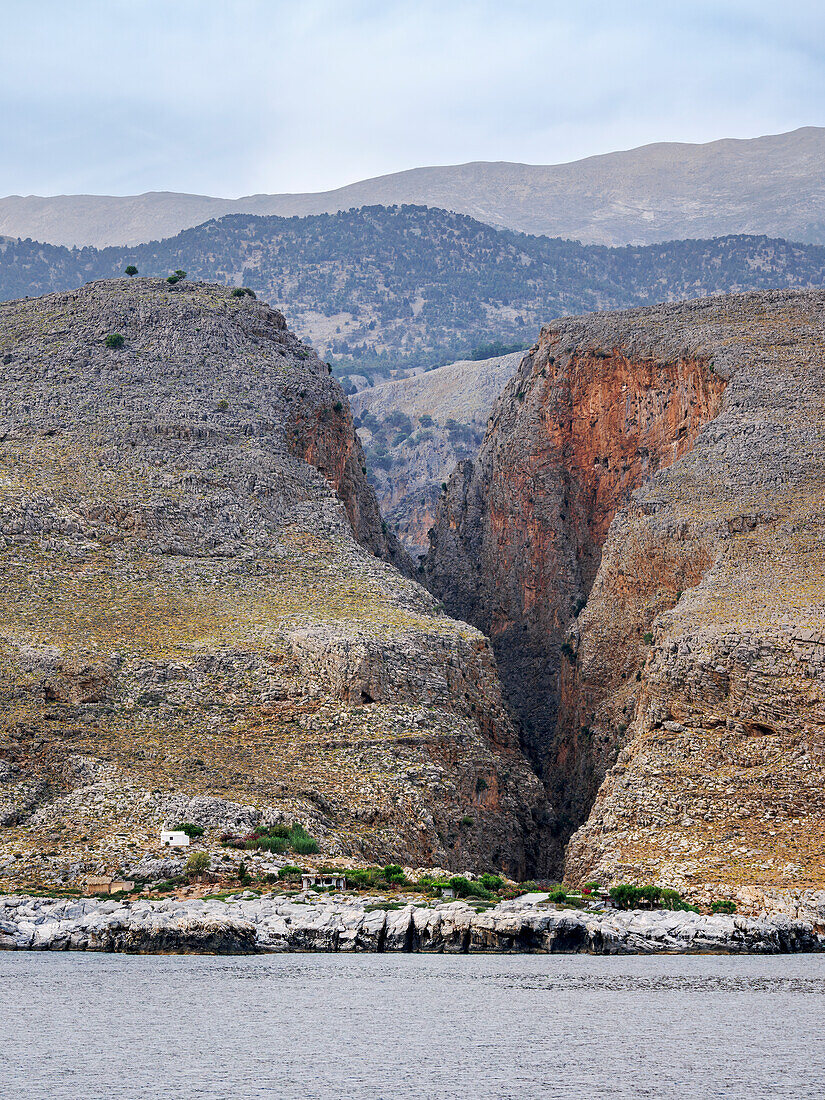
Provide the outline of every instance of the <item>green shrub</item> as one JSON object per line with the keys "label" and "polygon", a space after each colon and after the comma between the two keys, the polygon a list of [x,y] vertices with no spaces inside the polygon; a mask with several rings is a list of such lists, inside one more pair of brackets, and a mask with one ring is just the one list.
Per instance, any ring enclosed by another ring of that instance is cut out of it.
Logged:
{"label": "green shrub", "polygon": [[736,913],[736,904],[730,899],[718,899],[711,904],[711,912],[714,914],[726,914],[728,915]]}
{"label": "green shrub", "polygon": [[406,877],[400,865],[394,864],[384,866],[382,873],[385,880],[388,884],[396,886],[404,886],[409,884],[409,880]]}
{"label": "green shrub", "polygon": [[640,893],[638,887],[625,883],[610,888],[609,893],[610,900],[617,909],[624,910],[634,909],[638,904]]}
{"label": "green shrub", "polygon": [[180,886],[185,884],[186,880],[183,876],[178,876],[171,879],[160,881],[153,886],[155,890],[163,892],[173,890]]}
{"label": "green shrub", "polygon": [[646,645],[652,645],[654,640],[652,632],[646,632],[643,637],[643,640]]}
{"label": "green shrub", "polygon": [[191,839],[198,838],[204,835],[204,827],[191,823],[187,822],[173,826],[176,831],[183,831]]}
{"label": "green shrub", "polygon": [[130,277],[134,276],[138,274],[138,270],[136,266],[132,265],[128,265],[125,269],[125,274]]}
{"label": "green shrub", "polygon": [[299,854],[313,854],[319,852],[319,846],[316,840],[307,833],[303,826],[299,824],[294,824],[289,835],[289,842],[293,850]]}
{"label": "green shrub", "polygon": [[663,891],[658,887],[651,885],[647,885],[639,888],[638,894],[639,900],[647,901],[652,907],[660,904],[662,900],[662,895]]}
{"label": "green shrub", "polygon": [[685,901],[677,891],[666,889],[661,890],[661,896],[659,904],[661,908],[677,911],[688,911],[698,913],[699,909],[695,906]]}
{"label": "green shrub", "polygon": [[186,872],[190,878],[195,878],[199,877],[210,868],[211,862],[208,853],[201,851],[196,851],[189,856],[186,863]]}
{"label": "green shrub", "polygon": [[382,873],[379,868],[361,868],[357,869],[348,869],[345,874],[347,885],[353,888],[360,889],[368,889],[377,885]]}
{"label": "green shrub", "polygon": [[487,891],[498,891],[503,885],[503,880],[501,876],[489,873],[485,873],[479,876],[478,881]]}
{"label": "green shrub", "polygon": [[295,879],[301,876],[303,872],[302,868],[294,865],[285,865],[278,870],[278,879]]}
{"label": "green shrub", "polygon": [[234,298],[241,298],[247,296],[256,299],[256,293],[246,286],[232,289],[231,296]]}
{"label": "green shrub", "polygon": [[485,899],[489,899],[491,895],[480,882],[472,881],[462,876],[452,876],[449,880],[449,885],[458,897],[476,897]]}
{"label": "green shrub", "polygon": [[125,343],[125,339],[120,333],[113,333],[106,336],[104,342],[106,347],[110,349],[118,349],[123,347]]}
{"label": "green shrub", "polygon": [[557,886],[550,890],[548,895],[549,901],[559,904],[566,902],[568,896],[566,891],[563,886]]}
{"label": "green shrub", "polygon": [[464,815],[460,820],[460,825],[464,827],[469,827],[473,826],[475,822],[473,817],[469,815]]}

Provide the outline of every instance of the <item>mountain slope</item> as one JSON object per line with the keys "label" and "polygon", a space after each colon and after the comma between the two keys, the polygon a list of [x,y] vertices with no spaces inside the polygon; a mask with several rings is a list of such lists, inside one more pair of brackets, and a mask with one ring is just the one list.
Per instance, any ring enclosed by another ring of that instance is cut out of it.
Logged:
{"label": "mountain slope", "polygon": [[478,345],[492,338],[522,345],[549,316],[780,286],[820,286],[825,284],[825,248],[752,237],[734,237],[615,249],[500,231],[461,215],[421,207],[375,208],[291,220],[234,215],[183,232],[173,239],[129,249],[78,250],[7,240],[0,244],[0,297],[9,298],[74,287],[92,279],[116,276],[131,262],[145,274],[164,274],[181,267],[192,277],[237,286],[243,283],[288,312],[299,332],[311,338],[323,356],[336,358],[343,372],[449,362],[464,358]]}
{"label": "mountain slope", "polygon": [[474,455],[482,439],[492,405],[521,362],[522,351],[484,360],[462,361],[363,390],[349,398],[368,465],[368,474],[383,514],[405,548],[415,558],[424,555],[429,547],[428,534],[442,487],[458,462]]}
{"label": "mountain slope", "polygon": [[142,279],[93,283],[82,290],[0,305],[0,877],[11,883],[51,883],[95,869],[118,870],[158,851],[159,827],[183,821],[204,826],[216,860],[222,830],[247,832],[254,824],[301,820],[327,853],[446,866],[504,865],[522,873],[530,862],[542,805],[539,784],[524,762],[504,708],[489,645],[479,632],[442,615],[430,595],[376,555],[404,560],[382,527],[342,389],[313,351],[289,332],[280,313],[220,287]]}
{"label": "mountain slope", "polygon": [[551,166],[496,162],[420,168],[358,182],[332,191],[315,194],[255,195],[233,200],[158,191],[136,196],[10,196],[0,200],[0,234],[72,246],[134,244],[167,236],[229,212],[302,216],[373,205],[418,204],[464,213],[488,224],[520,231],[612,245],[748,233],[825,244],[825,128],[804,127],[789,133],[742,140],[726,139],[701,145],[667,142]]}

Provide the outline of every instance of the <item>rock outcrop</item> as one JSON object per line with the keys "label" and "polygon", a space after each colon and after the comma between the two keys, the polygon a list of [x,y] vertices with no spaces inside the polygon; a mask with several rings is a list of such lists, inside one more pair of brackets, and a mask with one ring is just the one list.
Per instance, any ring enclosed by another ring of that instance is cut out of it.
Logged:
{"label": "rock outcrop", "polygon": [[427,565],[428,582],[450,611],[491,634],[510,701],[522,720],[525,745],[546,779],[556,814],[547,865],[560,869],[563,846],[575,828],[565,863],[569,879],[661,881],[694,892],[704,884],[733,893],[742,888],[789,890],[825,882],[825,531],[825,358],[825,292],[788,292],[751,294],[563,321],[547,326],[499,401],[478,459],[458,467],[442,504]]}
{"label": "rock outcrop", "polygon": [[77,291],[0,305],[0,556],[0,865],[8,882],[47,882],[153,857],[161,824],[201,820],[214,844],[221,828],[248,828],[251,823],[302,820],[325,851],[449,866],[487,864],[524,872],[542,808],[540,786],[522,758],[501,698],[494,657],[480,632],[445,618],[428,592],[401,575],[411,564],[380,519],[345,396],[324,363],[289,331],[281,313],[218,286],[135,279],[92,284]]}
{"label": "rock outcrop", "polygon": [[431,905],[410,903],[399,909],[383,908],[367,899],[304,897],[294,900],[270,897],[188,901],[49,899],[12,896],[0,897],[0,949],[105,951],[110,952],[235,954],[300,951],[331,952],[540,953],[584,953],[604,955],[721,953],[738,954],[770,954],[822,951],[825,947],[820,925],[787,917],[701,916],[691,912],[587,912],[519,901],[502,902],[483,913],[464,902]]}

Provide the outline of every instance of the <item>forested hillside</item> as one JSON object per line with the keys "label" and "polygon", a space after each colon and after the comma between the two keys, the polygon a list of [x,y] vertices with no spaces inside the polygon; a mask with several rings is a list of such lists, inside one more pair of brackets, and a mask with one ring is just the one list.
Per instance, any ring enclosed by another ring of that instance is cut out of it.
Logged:
{"label": "forested hillside", "polygon": [[117,275],[132,263],[144,274],[165,274],[181,267],[192,278],[248,287],[288,313],[299,334],[308,337],[343,373],[380,371],[399,366],[432,365],[467,356],[476,346],[492,341],[529,345],[539,325],[557,315],[646,304],[752,289],[825,285],[825,248],[748,235],[613,248],[498,230],[462,215],[416,206],[366,208],[300,218],[231,215],[184,231],[175,237],[130,248],[77,249],[6,239],[0,245],[0,297],[7,299],[74,287],[89,280]]}

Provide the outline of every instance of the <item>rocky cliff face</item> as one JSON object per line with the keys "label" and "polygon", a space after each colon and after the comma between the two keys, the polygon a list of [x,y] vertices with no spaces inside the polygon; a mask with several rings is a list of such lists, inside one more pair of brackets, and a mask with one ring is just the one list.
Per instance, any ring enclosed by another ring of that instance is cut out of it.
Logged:
{"label": "rocky cliff face", "polygon": [[458,468],[441,508],[426,573],[448,608],[491,633],[509,697],[523,724],[525,744],[545,777],[556,811],[548,862],[558,865],[565,839],[580,824],[566,855],[569,878],[663,880],[692,890],[714,883],[727,890],[785,890],[822,882],[825,869],[822,787],[825,762],[823,551],[825,293],[771,292],[564,321],[547,327],[494,410],[492,424],[477,461]]}
{"label": "rocky cliff face", "polygon": [[0,306],[0,521],[2,568],[0,602],[0,874],[13,881],[48,882],[152,854],[162,823],[201,823],[215,843],[220,830],[300,818],[327,852],[454,866],[501,863],[517,873],[525,868],[541,806],[538,784],[523,761],[500,695],[494,658],[482,634],[441,614],[431,596],[389,563],[410,564],[381,523],[345,397],[323,362],[291,333],[279,312],[220,287],[138,279],[92,284],[78,291]]}

